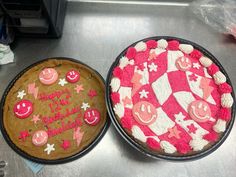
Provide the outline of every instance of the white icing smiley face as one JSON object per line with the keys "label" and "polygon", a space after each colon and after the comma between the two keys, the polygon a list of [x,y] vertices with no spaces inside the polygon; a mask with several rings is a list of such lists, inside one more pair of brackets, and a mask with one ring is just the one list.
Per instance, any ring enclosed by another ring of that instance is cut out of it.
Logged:
{"label": "white icing smiley face", "polygon": [[43,130],[38,130],[40,131],[36,131],[33,135],[32,139],[32,143],[36,146],[42,146],[46,144],[48,140],[48,136],[47,132]]}
{"label": "white icing smiley face", "polygon": [[42,83],[46,85],[50,85],[54,83],[58,78],[58,74],[56,70],[52,68],[46,68],[42,70],[39,75],[39,79]]}
{"label": "white icing smiley face", "polygon": [[100,114],[98,110],[94,109],[88,109],[84,114],[84,119],[87,124],[92,125],[93,125],[93,126],[98,124],[100,120]]}
{"label": "white icing smiley face", "polygon": [[180,57],[177,59],[175,64],[178,69],[182,71],[186,71],[190,69],[192,67],[192,63],[190,59],[188,57],[184,56],[183,56],[181,57]]}
{"label": "white icing smiley face", "polygon": [[150,103],[146,101],[141,101],[137,103],[136,103],[133,108],[132,111],[134,117],[136,121],[143,125],[147,125],[151,124],[156,120],[157,116],[157,112],[154,106]]}
{"label": "white icing smiley face", "polygon": [[31,102],[28,100],[22,100],[18,102],[17,102],[14,107],[13,109],[14,113],[16,116],[17,117],[21,119],[23,119],[29,117],[33,111],[33,106],[32,102]]}
{"label": "white icing smiley face", "polygon": [[80,76],[79,72],[78,72],[75,70],[69,70],[71,71],[67,72],[66,77],[67,81],[71,83],[73,83],[77,82],[80,78]]}
{"label": "white icing smiley face", "polygon": [[205,101],[197,100],[198,101],[193,101],[189,106],[188,110],[190,117],[194,120],[198,122],[205,122],[209,120],[212,121],[216,120],[212,118],[211,117],[211,111],[209,106]]}

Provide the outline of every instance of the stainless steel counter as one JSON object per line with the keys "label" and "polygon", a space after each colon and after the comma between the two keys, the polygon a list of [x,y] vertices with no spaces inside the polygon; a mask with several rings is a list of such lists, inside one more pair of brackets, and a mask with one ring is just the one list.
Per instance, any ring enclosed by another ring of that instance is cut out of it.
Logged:
{"label": "stainless steel counter", "polygon": [[[2,94],[6,86],[17,73],[27,66],[43,58],[55,56],[64,56],[76,58],[96,69],[105,78],[111,64],[119,53],[126,47],[137,40],[151,36],[162,35],[167,35],[181,37],[195,42],[206,48],[215,55],[222,64],[230,76],[233,85],[236,85],[236,41],[231,38],[220,34],[209,27],[195,17],[184,3],[183,6],[161,5],[132,5],[92,3],[69,2],[65,22],[64,33],[62,38],[58,40],[50,39],[21,39],[17,40],[14,50],[16,57],[16,62],[11,64],[0,67],[0,94]],[[154,160],[144,156],[135,150],[126,143],[111,125],[107,133],[98,145],[87,155],[73,162],[61,165],[46,166],[37,176],[41,177],[46,176],[55,177],[84,176],[88,177],[101,176],[105,177],[116,176],[128,176],[132,177],[153,176],[167,177],[168,176],[185,177],[189,176],[214,177],[236,177],[236,129],[235,125],[228,138],[222,146],[212,154],[200,160],[182,163],[176,163]],[[10,149],[3,139],[0,137],[0,159],[8,161],[7,172],[9,177],[30,177],[34,175],[25,165],[20,157]]]}

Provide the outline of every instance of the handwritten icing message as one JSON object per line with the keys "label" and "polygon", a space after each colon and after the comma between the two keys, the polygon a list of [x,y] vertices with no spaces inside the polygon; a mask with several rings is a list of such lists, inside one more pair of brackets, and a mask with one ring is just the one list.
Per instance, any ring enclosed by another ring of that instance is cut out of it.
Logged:
{"label": "handwritten icing message", "polygon": [[[52,93],[40,93],[39,96],[39,100],[45,102],[45,104],[48,103],[48,106],[52,114],[50,115],[41,115],[41,118],[44,124],[47,128],[47,132],[49,137],[52,137],[62,133],[65,131],[82,126],[82,120],[81,122],[82,114],[80,106],[75,106],[71,108],[67,107],[66,109],[65,107],[69,105],[70,105],[70,101],[71,95],[70,91],[66,88],[62,90],[57,90]],[[51,124],[56,121],[60,121],[60,127],[56,128],[51,128]],[[64,119],[69,117],[73,115],[77,115],[74,121],[68,121],[66,123]],[[62,108],[65,108],[65,109],[62,110]]]}

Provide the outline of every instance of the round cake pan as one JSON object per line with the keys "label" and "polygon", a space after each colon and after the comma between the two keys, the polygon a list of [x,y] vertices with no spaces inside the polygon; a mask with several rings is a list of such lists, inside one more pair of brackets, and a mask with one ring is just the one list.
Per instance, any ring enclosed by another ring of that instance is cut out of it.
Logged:
{"label": "round cake pan", "polygon": [[95,70],[82,62],[75,59],[64,57],[54,57],[50,58],[44,59],[32,64],[23,70],[17,75],[14,78],[9,84],[5,90],[2,97],[0,107],[0,128],[3,136],[9,146],[18,154],[27,159],[37,163],[46,164],[60,164],[70,162],[79,158],[80,158],[85,155],[95,147],[103,137],[108,129],[110,124],[110,120],[108,114],[106,122],[100,132],[92,143],[91,143],[83,150],[78,153],[68,157],[54,160],[47,160],[35,157],[32,156],[23,151],[14,144],[8,135],[4,127],[3,122],[3,109],[5,102],[6,97],[9,91],[17,80],[28,70],[38,64],[47,60],[53,59],[64,60],[68,60],[81,64],[90,69],[97,74],[97,75],[103,82],[105,85],[105,82],[101,75]]}
{"label": "round cake pan", "polygon": [[124,56],[128,48],[142,41],[145,42],[149,40],[158,40],[162,39],[169,40],[177,40],[181,43],[185,44],[189,44],[200,51],[206,56],[212,59],[214,63],[218,66],[227,79],[227,83],[228,83],[233,87],[229,77],[225,70],[218,60],[208,51],[199,45],[195,43],[181,38],[168,36],[155,36],[157,37],[152,37],[143,39],[136,42],[132,44],[122,51],[115,60],[109,69],[106,81],[106,100],[108,112],[110,116],[112,122],[116,129],[122,137],[126,140],[128,144],[132,146],[133,148],[149,157],[156,159],[159,159],[173,161],[187,161],[196,160],[204,157],[210,154],[215,151],[215,150],[221,146],[228,136],[233,126],[233,125],[235,118],[235,96],[234,91],[232,88],[232,95],[234,102],[231,113],[231,119],[227,127],[220,140],[217,142],[211,147],[210,148],[193,155],[183,156],[174,156],[168,155],[156,154],[146,149],[138,143],[132,138],[127,134],[118,121],[113,110],[112,103],[111,98],[110,100],[111,89],[109,84],[110,84],[112,77],[112,72],[115,67],[119,64],[119,59],[123,56]]}

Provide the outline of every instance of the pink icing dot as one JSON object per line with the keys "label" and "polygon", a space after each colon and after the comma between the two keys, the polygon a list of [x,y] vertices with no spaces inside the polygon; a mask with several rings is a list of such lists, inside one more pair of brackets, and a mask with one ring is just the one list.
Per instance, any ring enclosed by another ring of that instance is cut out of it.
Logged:
{"label": "pink icing dot", "polygon": [[79,72],[73,69],[69,71],[68,71],[66,75],[66,80],[71,83],[75,83],[76,82],[80,79],[80,75]]}
{"label": "pink icing dot", "polygon": [[46,144],[48,140],[48,136],[47,132],[43,130],[38,130],[40,131],[37,131],[33,134],[32,139],[32,143],[36,146],[42,146]]}
{"label": "pink icing dot", "polygon": [[118,92],[114,92],[112,93],[111,94],[111,98],[114,104],[120,103],[120,94]]}
{"label": "pink icing dot", "polygon": [[210,75],[214,75],[215,73],[219,71],[219,69],[217,65],[213,63],[214,64],[212,64],[207,68],[208,72]]}
{"label": "pink icing dot", "polygon": [[157,42],[154,40],[150,40],[146,42],[146,44],[149,49],[156,48],[157,46]]}
{"label": "pink icing dot", "polygon": [[85,111],[84,116],[84,121],[89,125],[95,126],[96,125],[100,122],[100,112],[96,109],[89,109]]}
{"label": "pink icing dot", "polygon": [[231,116],[231,110],[227,108],[223,108],[223,106],[219,111],[218,116],[219,118],[226,121],[230,120]]}
{"label": "pink icing dot", "polygon": [[27,100],[22,100],[18,102],[14,105],[13,111],[16,116],[17,117],[21,119],[24,119],[28,117],[32,114],[33,110],[33,105],[31,101]]}
{"label": "pink icing dot", "polygon": [[217,133],[212,131],[212,132],[209,133],[203,136],[203,140],[204,139],[208,141],[213,142],[217,141],[218,138],[218,134]]}
{"label": "pink icing dot", "polygon": [[196,49],[194,49],[190,54],[191,57],[197,60],[198,60],[202,57],[202,53]]}
{"label": "pink icing dot", "polygon": [[232,92],[232,88],[229,84],[225,82],[225,83],[220,84],[219,87],[219,91],[221,94],[226,93],[231,93]]}
{"label": "pink icing dot", "polygon": [[147,142],[148,147],[150,147],[150,148],[155,150],[160,149],[160,145],[156,140],[152,138],[148,138],[146,144]]}
{"label": "pink icing dot", "polygon": [[58,78],[58,74],[56,70],[52,68],[46,68],[42,70],[39,75],[39,79],[41,82],[42,83],[46,85],[50,85],[54,83]]}
{"label": "pink icing dot", "polygon": [[130,49],[129,47],[126,53],[126,57],[129,59],[133,59],[135,57],[136,53],[136,49],[134,47],[130,47]]}
{"label": "pink icing dot", "polygon": [[179,42],[175,40],[171,40],[173,41],[169,41],[168,44],[168,49],[171,50],[178,50],[179,48]]}

